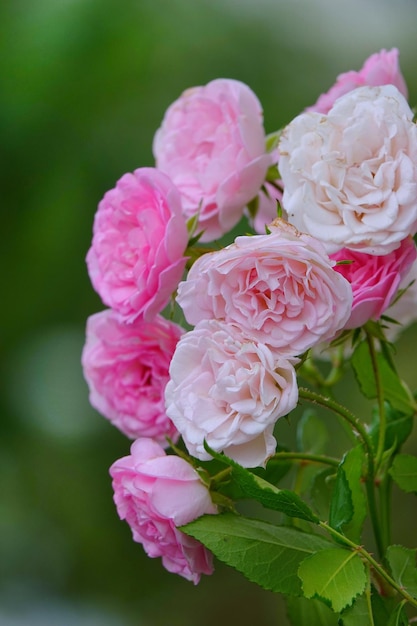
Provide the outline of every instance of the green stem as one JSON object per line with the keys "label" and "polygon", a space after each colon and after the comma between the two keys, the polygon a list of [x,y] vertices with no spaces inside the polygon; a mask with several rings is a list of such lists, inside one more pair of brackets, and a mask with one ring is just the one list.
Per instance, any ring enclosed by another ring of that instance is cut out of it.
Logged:
{"label": "green stem", "polygon": [[415,607],[417,607],[417,599],[413,598],[409,593],[390,576],[385,570],[372,556],[367,550],[361,546],[356,544],[333,528],[326,522],[319,522],[320,527],[337,539],[339,542],[343,543],[354,551],[360,554],[373,568],[387,583],[401,595],[404,599]]}
{"label": "green stem", "polygon": [[375,494],[375,471],[372,441],[369,436],[362,423],[347,409],[331,398],[325,397],[310,390],[303,388],[299,388],[299,397],[308,400],[332,411],[341,417],[359,434],[366,449],[368,465],[368,473],[366,483],[366,487],[368,499],[369,512],[373,529],[378,552],[381,557],[384,553],[384,544],[382,540],[381,531],[378,518],[377,508]]}
{"label": "green stem", "polygon": [[371,439],[368,434],[363,425],[356,416],[353,415],[348,409],[331,398],[327,397],[305,388],[299,388],[299,397],[328,409],[340,416],[351,425],[361,438],[368,454],[368,463],[370,463],[372,468],[372,476],[374,475],[373,466],[373,448]]}
{"label": "green stem", "polygon": [[290,460],[309,463],[319,463],[336,467],[338,467],[340,461],[334,457],[330,457],[323,455],[308,454],[304,453],[290,452],[278,452],[273,455],[270,459],[271,460],[281,461]]}
{"label": "green stem", "polygon": [[386,418],[383,389],[377,358],[377,354],[375,346],[374,338],[370,332],[365,329],[366,336],[370,354],[376,389],[379,413],[379,432],[378,441],[375,459],[375,465],[377,470],[379,468],[382,458],[385,446],[386,424]]}

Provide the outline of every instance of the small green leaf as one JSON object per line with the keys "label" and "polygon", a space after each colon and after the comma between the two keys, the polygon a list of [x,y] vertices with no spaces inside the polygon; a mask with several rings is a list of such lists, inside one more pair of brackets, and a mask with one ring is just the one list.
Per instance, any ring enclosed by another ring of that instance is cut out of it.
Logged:
{"label": "small green leaf", "polygon": [[266,152],[271,152],[277,148],[279,141],[281,133],[281,130],[278,130],[278,131],[268,134],[266,138]]}
{"label": "small green leaf", "polygon": [[280,176],[277,165],[274,164],[269,167],[266,174],[266,181],[272,182],[279,179],[281,177]]}
{"label": "small green leaf", "polygon": [[304,595],[308,598],[319,598],[331,607],[335,612],[339,612],[346,607],[351,605],[355,597],[363,593],[367,580],[364,564],[358,554],[341,548],[331,548],[315,554],[305,559],[299,567],[299,575],[302,581]]}
{"label": "small green leaf", "polygon": [[[405,414],[392,408],[386,401],[385,404],[386,427],[385,438],[385,450],[391,449],[398,450],[401,446],[408,438],[411,433],[413,425],[413,418],[410,413]],[[370,434],[376,448],[378,442],[380,422],[378,411],[376,407],[373,413],[373,418],[370,430]]]}
{"label": "small green leaf", "polygon": [[392,466],[389,471],[389,472],[394,480],[401,489],[406,492],[417,492],[417,457],[406,454],[398,454],[395,458]]}
{"label": "small green leaf", "polygon": [[[403,413],[410,414],[416,410],[416,404],[410,392],[403,381],[399,378],[397,374],[390,366],[385,357],[382,353],[377,353],[377,363],[385,398],[394,408]],[[363,394],[368,398],[373,399],[377,397],[377,392],[372,362],[367,342],[363,341],[357,345],[357,346],[352,356],[351,361],[357,380]]]}
{"label": "small green leaf", "polygon": [[259,205],[259,196],[257,196],[251,200],[247,205],[250,217],[253,219],[256,217],[258,211]]}
{"label": "small green leaf", "polygon": [[409,549],[399,545],[393,545],[388,547],[387,552],[387,559],[391,569],[392,575],[396,582],[412,596],[417,599],[417,578],[416,557],[417,549]]}
{"label": "small green leaf", "polygon": [[309,626],[338,626],[338,616],[322,602],[314,599],[308,599],[304,597],[299,597],[287,596],[286,601],[288,618],[294,626],[308,625]]}
{"label": "small green leaf", "polygon": [[336,480],[336,472],[334,467],[328,467],[327,468],[320,470],[314,477],[311,485],[310,494],[311,499],[314,504],[314,508],[318,515],[322,519],[328,519],[330,503]]}
{"label": "small green leaf", "polygon": [[291,517],[295,517],[301,519],[311,522],[318,523],[319,519],[308,506],[299,496],[292,491],[287,489],[281,490],[276,487],[259,476],[251,472],[223,454],[220,454],[211,449],[205,442],[205,449],[216,459],[223,462],[232,468],[232,478],[237,484],[245,496],[259,502],[265,507],[272,510],[279,511]]}
{"label": "small green leaf", "polygon": [[321,454],[325,452],[326,445],[328,441],[328,433],[322,419],[319,418],[313,410],[309,409],[304,412],[304,413],[299,421],[296,434],[297,440],[297,449],[303,452],[314,454]]}
{"label": "small green leaf", "polygon": [[343,533],[356,543],[360,543],[363,525],[367,515],[367,500],[364,491],[362,479],[363,466],[365,457],[363,447],[360,445],[352,449],[343,457],[342,466],[349,486],[353,508],[353,513],[352,518],[345,523],[343,527]]}
{"label": "small green leaf", "polygon": [[303,532],[294,528],[274,525],[264,522],[227,513],[227,514],[203,516],[181,528],[182,531],[203,543],[218,559],[235,568],[252,581],[264,588],[277,592],[294,595],[301,595],[301,583],[297,573],[299,565],[305,558],[332,545],[329,541],[318,535]]}
{"label": "small green leaf", "polygon": [[409,621],[405,611],[403,603],[399,603],[394,610],[390,616],[388,621],[387,626],[409,626]]}
{"label": "small green leaf", "polygon": [[340,464],[336,477],[336,481],[330,505],[329,518],[329,524],[338,531],[346,524],[351,521],[354,512],[351,492],[347,478],[342,464]]}

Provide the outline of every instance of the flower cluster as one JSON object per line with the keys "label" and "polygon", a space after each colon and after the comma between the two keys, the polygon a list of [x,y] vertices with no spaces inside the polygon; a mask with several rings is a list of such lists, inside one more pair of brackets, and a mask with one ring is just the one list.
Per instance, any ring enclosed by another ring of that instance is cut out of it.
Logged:
{"label": "flower cluster", "polygon": [[[279,143],[265,138],[261,105],[253,92],[240,81],[220,79],[184,92],[168,109],[153,141],[155,167],[143,167],[123,176],[99,203],[87,263],[92,284],[108,309],[89,318],[82,360],[92,405],[132,440],[131,455],[117,461],[110,470],[118,513],[131,526],[134,540],[142,543],[149,556],[161,556],[165,568],[197,583],[201,574],[212,572],[211,556],[203,546],[177,529],[200,516],[219,512],[210,495],[210,480],[202,480],[199,465],[212,458],[207,449],[223,454],[246,468],[264,466],[276,450],[275,423],[298,405],[297,367],[308,350],[381,317],[402,288],[409,286],[417,255],[412,237],[417,229],[417,132],[395,50],[371,56],[360,71],[340,75],[334,87],[281,131]],[[248,231],[248,218],[255,232],[237,237],[231,244],[209,248],[206,244],[225,235],[243,219]],[[168,303],[187,321],[186,329],[163,316]],[[168,454],[162,449],[181,438],[189,454]],[[390,314],[403,317],[397,303]],[[415,297],[411,286],[407,297]]]}

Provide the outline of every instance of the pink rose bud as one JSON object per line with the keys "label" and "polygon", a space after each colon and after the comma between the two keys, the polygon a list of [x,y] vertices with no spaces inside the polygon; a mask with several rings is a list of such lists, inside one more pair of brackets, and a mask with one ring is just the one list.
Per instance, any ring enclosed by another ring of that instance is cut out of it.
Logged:
{"label": "pink rose bud", "polygon": [[205,514],[215,514],[218,510],[211,500],[209,492],[200,479],[199,475],[184,459],[173,455],[167,456],[162,448],[153,440],[144,438],[136,440],[132,446],[130,455],[120,459],[111,466],[110,471],[113,480],[114,500],[120,518],[128,523],[132,531],[134,541],[142,544],[147,555],[152,558],[161,557],[164,567],[170,572],[175,573],[197,584],[202,574],[211,574],[213,570],[211,553],[199,542],[178,530],[178,526],[184,525]]}
{"label": "pink rose bud", "polygon": [[394,48],[389,51],[383,50],[370,56],[365,62],[360,71],[350,71],[339,75],[336,82],[327,93],[321,95],[315,104],[307,109],[309,111],[315,111],[319,113],[327,113],[333,106],[336,100],[343,95],[361,86],[380,86],[389,84],[394,85],[407,99],[408,91],[404,78],[400,70],[398,60],[399,54],[398,49]]}
{"label": "pink rose bud", "polygon": [[351,286],[342,276],[333,270],[333,265],[319,241],[298,231],[282,220],[277,219],[270,227],[272,234],[237,237],[234,243],[223,249],[206,254],[198,259],[191,268],[186,281],[179,284],[177,300],[184,312],[187,321],[194,325],[204,319],[217,319],[236,325],[251,338],[269,346],[283,356],[293,356],[301,354],[317,343],[333,337],[338,330],[343,328],[350,315],[352,297]]}
{"label": "pink rose bud", "polygon": [[387,255],[379,256],[366,254],[344,249],[330,256],[335,261],[351,260],[351,263],[336,265],[334,269],[345,277],[352,286],[353,296],[353,302],[351,315],[345,326],[346,329],[355,328],[361,326],[371,319],[378,320],[395,297],[401,281],[409,272],[411,267],[417,256],[416,250],[413,239],[409,237],[401,242],[400,247]]}
{"label": "pink rose bud", "polygon": [[189,240],[186,225],[182,212],[180,197],[176,188],[166,175],[153,168],[142,168],[124,175],[117,183],[115,188],[107,192],[100,203],[95,217],[92,245],[87,255],[88,270],[93,285],[105,304],[117,311],[129,323],[140,317],[149,321],[166,306],[182,275],[186,260],[183,255]]}
{"label": "pink rose bud", "polygon": [[177,343],[183,332],[182,328],[158,315],[152,322],[137,320],[130,324],[123,323],[113,311],[107,310],[89,317],[87,324],[87,337],[82,356],[84,374],[90,390],[90,401],[93,407],[112,422],[118,429],[130,438],[152,437],[164,446],[167,445],[166,436],[174,440],[178,437],[176,428],[166,414],[164,402],[164,391],[169,378],[169,365]]}
{"label": "pink rose bud", "polygon": [[252,340],[250,336],[243,334],[238,327],[213,320],[199,322],[196,327],[181,338],[171,363],[170,370],[171,379],[166,388],[166,400],[167,412],[180,432],[190,453],[200,459],[211,459],[210,455],[204,450],[204,439],[215,451],[222,451],[242,465],[248,467],[264,465],[269,457],[275,452],[276,442],[273,436],[274,426],[278,418],[286,415],[296,407],[298,399],[298,390],[294,368],[290,361],[273,353],[267,346]]}
{"label": "pink rose bud", "polygon": [[188,218],[199,213],[199,230],[204,230],[201,241],[211,241],[230,231],[242,217],[245,205],[257,195],[264,181],[267,170],[272,161],[271,155],[266,154],[262,109],[258,99],[248,86],[236,80],[217,79],[204,86],[188,89],[166,111],[162,124],[155,136],[153,147],[157,167],[170,176],[181,192],[184,215]]}

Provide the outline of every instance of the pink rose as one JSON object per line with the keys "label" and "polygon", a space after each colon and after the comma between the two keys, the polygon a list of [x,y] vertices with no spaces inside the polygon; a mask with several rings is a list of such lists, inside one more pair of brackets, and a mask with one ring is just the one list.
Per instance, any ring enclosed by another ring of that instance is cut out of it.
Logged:
{"label": "pink rose", "polygon": [[371,319],[378,320],[390,304],[397,292],[401,280],[409,271],[417,255],[413,240],[408,236],[395,251],[383,256],[370,255],[345,249],[330,256],[334,261],[351,260],[350,264],[336,265],[334,269],[345,277],[352,286],[353,296],[353,302],[351,315],[345,326],[346,329],[359,327]]}
{"label": "pink rose", "polygon": [[185,265],[184,253],[188,240],[186,224],[183,218],[179,193],[167,176],[153,168],[142,168],[123,176],[117,183],[115,188],[107,192],[99,205],[95,218],[92,245],[87,255],[87,263],[91,281],[105,304],[116,310],[128,323],[141,316],[148,322],[163,309],[181,278]]}
{"label": "pink rose", "polygon": [[174,455],[167,456],[162,448],[153,440],[144,438],[136,440],[132,446],[130,455],[120,459],[111,466],[110,473],[113,479],[114,499],[120,519],[126,520],[132,531],[134,541],[143,544],[144,549],[150,558],[162,557],[162,563],[169,572],[175,573],[197,584],[201,574],[211,574],[213,571],[211,555],[200,542],[182,533],[177,527],[188,523],[204,514],[215,514],[217,510],[211,499],[208,491],[201,481],[198,474],[184,459]]}
{"label": "pink rose", "polygon": [[404,78],[400,70],[398,60],[399,54],[398,49],[394,48],[389,51],[383,50],[370,56],[365,62],[362,68],[359,72],[355,71],[350,71],[339,75],[335,83],[328,92],[321,95],[315,104],[307,109],[309,111],[315,111],[319,113],[327,113],[331,109],[338,98],[358,87],[363,86],[380,86],[388,84],[393,84],[407,99],[408,91]]}
{"label": "pink rose", "polygon": [[137,320],[130,324],[123,324],[112,310],[107,310],[89,317],[87,324],[87,337],[82,356],[84,374],[90,390],[90,401],[93,407],[112,422],[118,429],[130,438],[153,437],[163,445],[167,445],[166,436],[176,440],[177,432],[173,424],[166,414],[164,402],[164,391],[169,378],[169,365],[177,343],[183,332],[182,328],[158,315],[152,322]]}
{"label": "pink rose", "polygon": [[196,324],[204,319],[216,319],[237,325],[250,337],[275,349],[282,355],[294,356],[302,353],[317,343],[333,336],[348,321],[352,302],[351,286],[342,276],[333,270],[333,265],[319,241],[298,231],[282,220],[277,219],[270,227],[271,235],[239,236],[232,245],[218,251],[208,253],[198,259],[191,268],[186,281],[180,283],[177,298],[189,323]]}
{"label": "pink rose", "polygon": [[266,153],[262,109],[258,99],[248,86],[236,80],[217,79],[204,86],[188,89],[167,110],[160,128],[155,135],[153,147],[157,167],[170,176],[181,192],[184,214],[188,218],[199,212],[199,228],[205,231],[201,241],[212,241],[230,230],[241,219],[245,205],[256,196],[262,184],[272,157]]}
{"label": "pink rose", "polygon": [[289,413],[297,405],[298,391],[294,366],[283,357],[277,357],[266,345],[258,343],[242,333],[237,327],[213,320],[200,322],[193,330],[185,334],[179,342],[170,366],[171,379],[166,388],[166,399],[167,413],[173,421],[181,434],[190,454],[202,460],[211,458],[204,448],[204,439],[216,451],[222,451],[242,465],[248,467],[264,465],[268,457],[274,453],[276,445],[272,430],[278,418]]}
{"label": "pink rose", "polygon": [[345,247],[369,254],[384,255],[396,249],[402,240],[417,231],[417,128],[413,121],[413,113],[404,98],[394,86],[388,85],[380,87],[361,87],[339,98],[327,116],[316,113],[304,113],[293,120],[281,133],[279,166],[284,186],[283,205],[290,221],[299,229],[321,240],[330,254]]}

